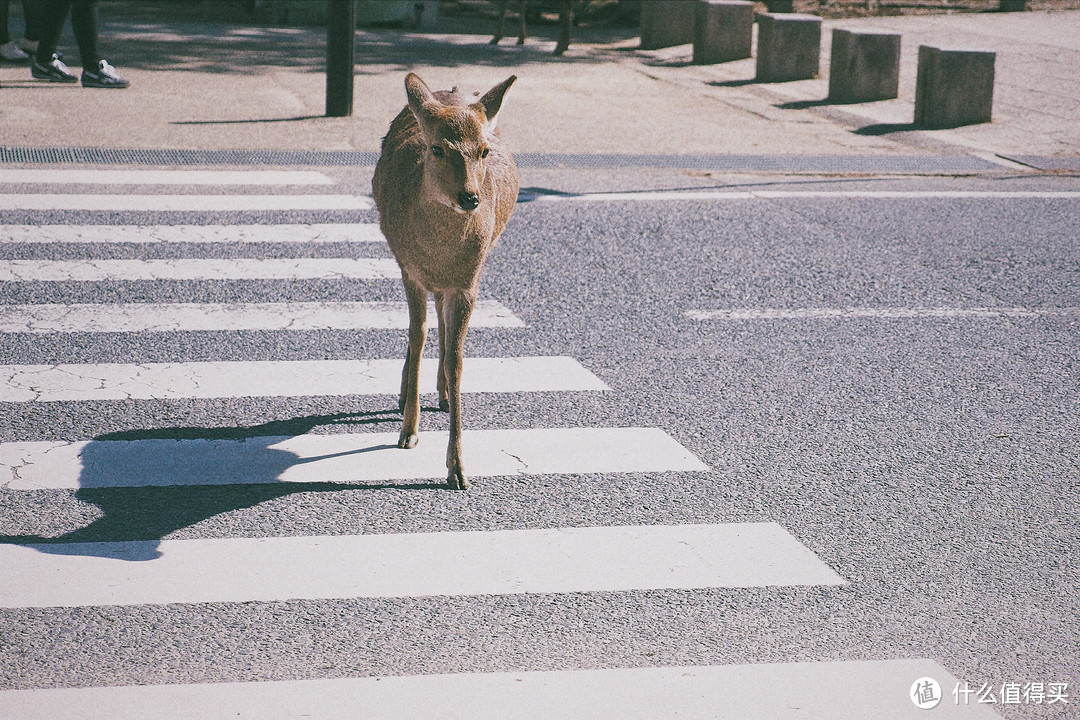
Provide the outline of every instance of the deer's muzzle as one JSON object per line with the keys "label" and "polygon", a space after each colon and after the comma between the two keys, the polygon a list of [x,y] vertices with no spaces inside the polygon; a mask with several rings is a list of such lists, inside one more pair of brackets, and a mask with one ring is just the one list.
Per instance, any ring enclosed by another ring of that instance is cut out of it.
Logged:
{"label": "deer's muzzle", "polygon": [[457,201],[461,209],[467,212],[470,212],[476,209],[480,203],[480,197],[475,193],[463,191],[458,194]]}

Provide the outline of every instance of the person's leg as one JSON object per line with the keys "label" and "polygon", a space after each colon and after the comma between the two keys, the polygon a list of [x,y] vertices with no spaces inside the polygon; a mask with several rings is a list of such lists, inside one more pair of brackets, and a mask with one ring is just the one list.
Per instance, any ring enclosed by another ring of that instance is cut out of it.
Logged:
{"label": "person's leg", "polygon": [[40,33],[38,50],[36,54],[37,64],[48,65],[52,60],[57,48],[64,22],[71,7],[73,0],[45,0],[40,16]]}
{"label": "person's leg", "polygon": [[0,0],[0,45],[7,44],[11,39],[8,26],[9,18],[9,4],[10,0]]}
{"label": "person's leg", "polygon": [[23,64],[29,62],[30,58],[28,54],[22,49],[17,41],[13,40],[9,32],[9,4],[10,0],[0,0],[0,58],[8,62],[15,62]]}
{"label": "person's leg", "polygon": [[120,76],[114,67],[102,58],[98,50],[98,23],[97,12],[98,0],[75,0],[72,9],[72,25],[79,47],[83,66],[82,83],[83,87],[100,88],[126,88],[130,83]]}
{"label": "person's leg", "polygon": [[34,51],[36,51],[36,45],[41,37],[41,7],[40,0],[21,0],[23,9],[23,13],[25,28],[24,37],[26,41],[34,44]]}
{"label": "person's leg", "polygon": [[77,79],[57,56],[56,51],[63,25],[73,0],[47,0],[41,12],[40,30],[41,34],[34,60],[31,65],[32,77],[52,82],[71,83],[77,82]]}
{"label": "person's leg", "polygon": [[97,39],[98,35],[97,8],[97,0],[68,0],[71,4],[71,25],[79,49],[83,68],[96,72],[102,59],[98,51]]}

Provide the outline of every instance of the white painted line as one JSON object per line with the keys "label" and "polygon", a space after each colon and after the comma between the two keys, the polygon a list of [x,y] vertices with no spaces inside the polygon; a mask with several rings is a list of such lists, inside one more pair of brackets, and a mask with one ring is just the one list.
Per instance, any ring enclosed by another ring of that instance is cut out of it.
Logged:
{"label": "white painted line", "polygon": [[[358,360],[206,362],[142,364],[0,365],[0,402],[39,402],[143,399],[332,396],[398,394],[401,381],[402,359]],[[466,393],[489,392],[598,391],[609,389],[594,375],[570,357],[523,357],[519,358],[465,358],[461,390]],[[434,393],[437,362],[433,359],[421,363],[421,393]]]}
{"label": "white painted line", "polygon": [[1060,191],[889,191],[847,191],[833,190],[811,191],[756,190],[744,191],[702,190],[674,190],[670,191],[653,191],[573,194],[565,195],[541,195],[533,198],[533,202],[555,202],[578,201],[590,202],[607,201],[718,201],[770,199],[1080,199],[1080,192]]}
{"label": "white painted line", "polygon": [[369,198],[342,194],[328,195],[254,195],[240,194],[218,195],[167,195],[163,194],[141,195],[90,194],[0,194],[0,210],[144,211],[272,211],[309,210],[366,210],[375,207]]}
{"label": "white painted line", "polygon": [[275,243],[386,242],[376,223],[341,223],[337,224],[156,225],[0,225],[0,243],[133,243],[137,244],[160,243]]}
{"label": "white painted line", "polygon": [[[780,663],[715,666],[654,667],[293,680],[266,682],[14,690],[0,692],[0,716],[32,720],[204,720],[208,718],[254,717],[263,720],[354,720],[359,717],[382,720],[415,720],[420,717],[448,720],[595,720],[606,717],[630,720],[738,718],[748,720],[988,720],[1000,717],[985,703],[957,704],[951,695],[960,680],[934,660],[914,659]],[[920,710],[908,695],[917,678],[934,677],[945,695],[933,711]]]}
{"label": "white painted line", "polygon": [[974,151],[970,153],[973,156],[994,164],[1014,170],[1028,172],[1034,170],[1031,166],[1010,160],[995,153],[986,151]]}
{"label": "white painted line", "polygon": [[36,169],[5,169],[1,178],[3,183],[41,184],[143,185],[333,185],[336,181],[322,173],[313,171],[250,170],[244,171],[220,170],[98,170]]}
{"label": "white painted line", "polygon": [[992,319],[1004,317],[1029,317],[1053,315],[1066,315],[1080,313],[1080,307],[1041,309],[1011,308],[1007,307],[995,308],[901,307],[867,308],[849,307],[845,308],[797,308],[793,309],[771,308],[753,308],[714,310],[691,310],[684,313],[688,318],[701,321],[720,320],[832,319],[869,318],[892,319],[913,318],[959,318]]}
{"label": "white painted line", "polygon": [[[199,303],[57,304],[0,306],[0,333],[145,332],[250,330],[287,330],[291,331],[372,329],[408,329],[408,306],[403,302],[299,302],[295,303]],[[508,309],[497,301],[477,301],[469,328],[520,328],[526,325]],[[429,303],[429,328],[434,329],[435,306]]]}
{"label": "white painted line", "polygon": [[603,527],[335,536],[207,539],[44,545],[0,545],[0,607],[10,608],[265,601],[304,599],[485,595],[846,584],[844,580],[775,522],[717,525]]}
{"label": "white painted line", "polygon": [[[416,448],[405,450],[396,448],[398,433],[386,433],[280,436],[257,436],[241,440],[161,439],[126,441],[44,441],[0,443],[0,487],[9,490],[73,490],[81,488],[286,483],[371,483],[408,480],[440,480],[445,478],[446,432],[422,432]],[[465,430],[463,440],[467,471],[473,477],[558,474],[657,472],[706,472],[709,468],[662,430],[655,428],[551,428],[537,429]]]}
{"label": "white painted line", "polygon": [[294,258],[290,259],[143,259],[54,261],[50,260],[0,260],[0,282],[37,281],[177,280],[298,279],[392,279],[401,277],[399,266],[393,258]]}

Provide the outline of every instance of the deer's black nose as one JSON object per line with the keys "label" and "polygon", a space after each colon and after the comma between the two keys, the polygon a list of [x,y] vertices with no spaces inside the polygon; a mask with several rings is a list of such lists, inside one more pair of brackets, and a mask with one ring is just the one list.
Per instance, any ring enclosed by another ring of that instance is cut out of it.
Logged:
{"label": "deer's black nose", "polygon": [[477,208],[480,203],[480,199],[477,194],[465,191],[461,191],[458,196],[458,203],[461,208],[466,211],[471,211]]}

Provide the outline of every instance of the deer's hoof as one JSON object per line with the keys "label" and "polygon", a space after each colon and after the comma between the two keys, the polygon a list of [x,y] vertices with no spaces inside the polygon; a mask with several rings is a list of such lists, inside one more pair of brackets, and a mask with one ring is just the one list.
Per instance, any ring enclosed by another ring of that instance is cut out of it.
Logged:
{"label": "deer's hoof", "polygon": [[449,412],[450,408],[449,400],[447,399],[440,398],[439,403],[439,410],[445,412]]}
{"label": "deer's hoof", "polygon": [[447,482],[450,489],[455,490],[468,490],[471,484],[460,470],[455,471],[451,470],[448,476]]}
{"label": "deer's hoof", "polygon": [[418,435],[415,433],[411,433],[403,431],[399,437],[397,447],[401,449],[410,449],[416,446],[418,442]]}

